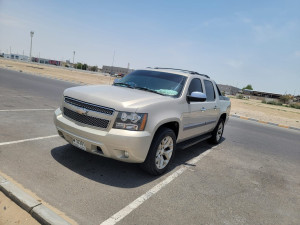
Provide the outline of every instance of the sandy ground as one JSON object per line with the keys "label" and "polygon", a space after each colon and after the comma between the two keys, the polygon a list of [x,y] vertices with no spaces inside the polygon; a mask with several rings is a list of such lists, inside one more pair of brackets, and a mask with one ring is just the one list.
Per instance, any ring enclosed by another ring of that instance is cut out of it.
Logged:
{"label": "sandy ground", "polygon": [[247,100],[231,98],[232,107],[231,112],[232,115],[238,115],[257,119],[263,121],[270,122],[278,124],[300,128],[300,110],[298,109],[290,108],[281,106],[277,106],[261,103],[261,100]]}
{"label": "sandy ground", "polygon": [[28,213],[22,209],[1,192],[0,193],[0,225],[18,225],[16,224],[25,225],[36,225],[40,224]]}
{"label": "sandy ground", "polygon": [[35,74],[43,76],[49,76],[47,77],[57,78],[73,82],[89,84],[107,84],[111,83],[114,79],[101,73],[95,73],[86,71],[71,69],[63,67],[59,67],[55,66],[39,64],[35,63],[28,63],[20,61],[15,60],[11,60],[0,58],[0,68],[13,69],[11,70],[21,71],[27,73]]}
{"label": "sandy ground", "polygon": [[[231,114],[254,118],[259,120],[281,124],[287,126],[291,126],[295,127],[300,128],[300,110],[296,109],[279,106],[275,106],[261,103],[261,101],[255,100],[243,100],[239,99],[231,98],[232,105]],[[28,73],[37,74],[43,76],[47,76],[75,82],[80,82],[86,84],[111,84],[114,78],[110,78],[110,77],[100,73],[83,72],[79,70],[68,69],[63,67],[49,66],[41,64],[29,63],[19,61],[11,60],[0,58],[0,68],[13,69],[11,70],[22,71]]]}

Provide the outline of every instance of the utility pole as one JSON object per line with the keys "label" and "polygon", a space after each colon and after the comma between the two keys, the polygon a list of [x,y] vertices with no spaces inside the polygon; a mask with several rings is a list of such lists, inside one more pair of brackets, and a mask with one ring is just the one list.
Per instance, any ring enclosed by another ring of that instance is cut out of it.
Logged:
{"label": "utility pole", "polygon": [[110,75],[109,84],[111,84],[112,72],[114,63],[115,53],[115,49],[114,51],[112,63]]}
{"label": "utility pole", "polygon": [[10,55],[11,53],[11,45],[10,47]]}
{"label": "utility pole", "polygon": [[111,73],[110,73],[112,76],[112,72],[114,63],[115,54],[115,50],[114,49],[113,60],[112,60]]}
{"label": "utility pole", "polygon": [[34,31],[31,31],[30,34],[31,38],[30,51],[30,61],[32,61],[32,58],[31,60],[32,56],[32,40],[34,33]]}
{"label": "utility pole", "polygon": [[73,51],[73,66],[74,64],[75,51]]}

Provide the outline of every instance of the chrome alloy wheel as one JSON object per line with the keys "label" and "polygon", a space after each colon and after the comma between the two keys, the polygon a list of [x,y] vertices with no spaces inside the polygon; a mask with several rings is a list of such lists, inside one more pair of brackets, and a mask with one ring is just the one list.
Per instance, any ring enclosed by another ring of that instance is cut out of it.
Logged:
{"label": "chrome alloy wheel", "polygon": [[219,141],[222,136],[223,131],[223,127],[224,127],[222,122],[219,123],[221,124],[219,124],[216,136],[217,141]]}
{"label": "chrome alloy wheel", "polygon": [[172,156],[173,150],[173,140],[170,136],[166,136],[165,139],[164,137],[158,147],[156,154],[155,163],[158,169],[162,169],[167,166]]}

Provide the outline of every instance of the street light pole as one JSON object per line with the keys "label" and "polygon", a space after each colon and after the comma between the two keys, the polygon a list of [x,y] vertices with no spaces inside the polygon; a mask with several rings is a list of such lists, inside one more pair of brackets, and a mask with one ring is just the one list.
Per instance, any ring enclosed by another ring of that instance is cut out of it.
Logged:
{"label": "street light pole", "polygon": [[30,61],[32,61],[31,56],[32,58],[32,40],[34,33],[34,31],[31,31],[30,34],[31,38],[30,51]]}
{"label": "street light pole", "polygon": [[111,68],[110,75],[109,83],[111,84],[112,74],[114,62],[115,56],[115,51],[114,49],[113,59],[112,60],[112,64]]}
{"label": "street light pole", "polygon": [[115,56],[115,49],[114,51],[112,63],[111,70],[111,76],[112,74],[113,68]]}

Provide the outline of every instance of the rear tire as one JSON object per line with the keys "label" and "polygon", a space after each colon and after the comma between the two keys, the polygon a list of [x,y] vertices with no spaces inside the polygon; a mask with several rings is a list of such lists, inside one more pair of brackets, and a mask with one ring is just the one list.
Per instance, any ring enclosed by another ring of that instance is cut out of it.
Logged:
{"label": "rear tire", "polygon": [[154,137],[152,142],[147,156],[145,161],[141,164],[142,169],[143,169],[147,172],[153,175],[159,175],[165,172],[169,166],[171,161],[173,160],[175,154],[176,142],[176,137],[174,131],[168,128],[163,127],[158,130]]}
{"label": "rear tire", "polygon": [[224,129],[224,125],[225,123],[223,119],[220,119],[212,133],[212,137],[209,140],[210,143],[215,144],[219,144],[222,138],[223,133]]}

